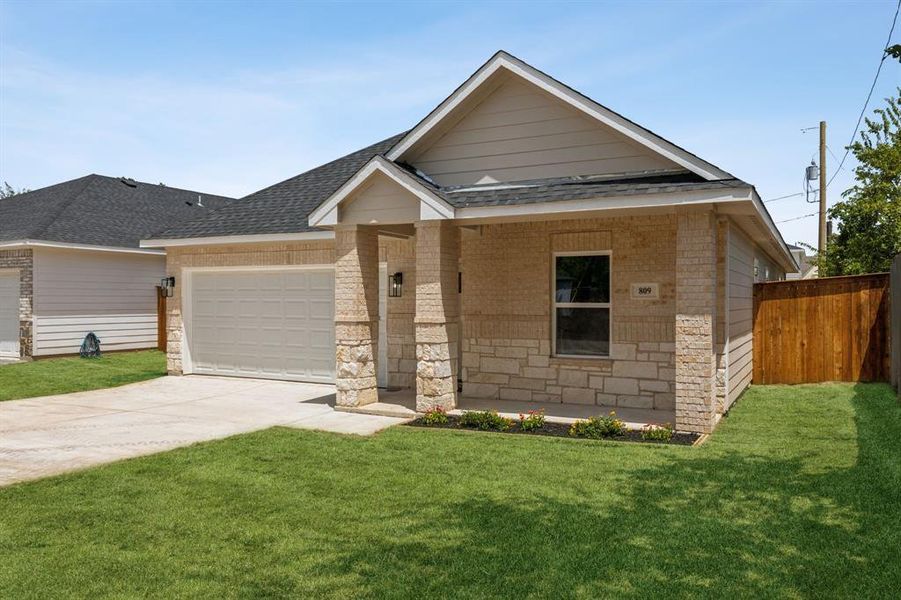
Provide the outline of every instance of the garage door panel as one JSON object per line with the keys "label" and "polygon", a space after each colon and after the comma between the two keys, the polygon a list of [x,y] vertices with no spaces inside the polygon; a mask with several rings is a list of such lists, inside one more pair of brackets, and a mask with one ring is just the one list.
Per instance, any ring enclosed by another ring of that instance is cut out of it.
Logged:
{"label": "garage door panel", "polygon": [[285,270],[287,271],[195,273],[191,286],[192,308],[189,344],[194,371],[202,373],[325,382],[334,382],[335,356],[334,310],[334,273],[330,270]]}

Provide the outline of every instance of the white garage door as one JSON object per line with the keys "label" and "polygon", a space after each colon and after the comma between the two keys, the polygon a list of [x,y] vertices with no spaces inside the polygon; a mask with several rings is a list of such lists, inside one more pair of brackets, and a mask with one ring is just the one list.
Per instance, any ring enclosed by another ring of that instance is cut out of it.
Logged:
{"label": "white garage door", "polygon": [[8,272],[0,272],[0,357],[7,358],[19,358],[19,274],[17,270]]}
{"label": "white garage door", "polygon": [[188,327],[192,371],[196,373],[319,382],[333,382],[335,378],[334,275],[332,269],[316,270],[196,272],[191,275],[191,311]]}

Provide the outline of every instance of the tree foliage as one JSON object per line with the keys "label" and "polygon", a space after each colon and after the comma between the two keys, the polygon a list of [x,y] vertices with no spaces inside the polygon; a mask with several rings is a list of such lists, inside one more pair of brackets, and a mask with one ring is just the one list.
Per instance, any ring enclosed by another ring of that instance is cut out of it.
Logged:
{"label": "tree foliage", "polygon": [[867,118],[859,140],[849,147],[859,163],[855,170],[856,184],[842,194],[844,199],[829,209],[829,217],[838,221],[838,231],[829,241],[826,252],[819,259],[820,275],[846,275],[888,271],[893,257],[901,251],[901,102],[898,97],[886,98],[887,105],[874,111],[872,118]]}
{"label": "tree foliage", "polygon": [[25,188],[17,189],[12,187],[9,183],[4,181],[2,186],[0,186],[0,199],[8,198],[16,195],[28,192],[29,190]]}

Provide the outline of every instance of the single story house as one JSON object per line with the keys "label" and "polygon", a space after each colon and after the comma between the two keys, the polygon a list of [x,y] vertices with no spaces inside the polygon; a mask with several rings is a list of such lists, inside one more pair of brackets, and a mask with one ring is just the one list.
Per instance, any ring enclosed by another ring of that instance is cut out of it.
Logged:
{"label": "single story house", "polygon": [[94,174],[0,200],[0,359],[27,359],[31,357],[77,353],[86,334],[92,331],[100,338],[103,351],[157,347],[157,288],[165,274],[165,251],[138,247],[140,239],[232,201],[228,198]]}
{"label": "single story house", "polygon": [[752,285],[755,278],[780,279],[798,267],[753,186],[633,122],[505,52],[498,52],[412,129],[270,187],[142,242],[142,248],[166,249],[167,274],[175,279],[175,294],[168,307],[168,372],[242,376],[336,383],[336,404],[351,411],[379,401],[380,388],[414,388],[417,410],[455,407],[461,397],[597,407],[597,413],[620,408],[649,409],[674,420],[678,431],[708,432],[751,381]]}

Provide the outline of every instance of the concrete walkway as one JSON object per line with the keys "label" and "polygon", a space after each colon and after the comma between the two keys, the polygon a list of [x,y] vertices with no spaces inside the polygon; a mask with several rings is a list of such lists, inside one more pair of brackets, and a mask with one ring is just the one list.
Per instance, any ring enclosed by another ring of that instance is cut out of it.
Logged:
{"label": "concrete walkway", "polygon": [[20,400],[0,402],[0,486],[43,477],[132,457],[156,453],[178,447],[279,425],[298,428],[352,434],[367,435],[405,421],[399,418],[337,412],[333,409],[334,387],[329,385],[201,376],[161,378],[115,388]]}

